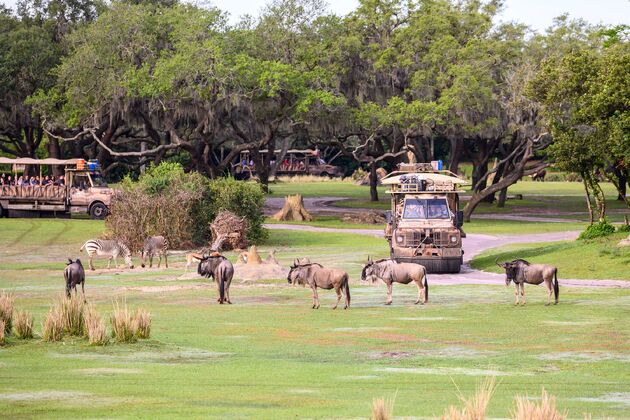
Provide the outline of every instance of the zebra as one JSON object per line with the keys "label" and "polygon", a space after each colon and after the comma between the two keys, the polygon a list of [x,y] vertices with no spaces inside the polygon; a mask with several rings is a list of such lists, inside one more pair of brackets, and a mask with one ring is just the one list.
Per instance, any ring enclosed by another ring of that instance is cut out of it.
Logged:
{"label": "zebra", "polygon": [[114,259],[115,267],[118,268],[117,257],[120,256],[124,257],[125,262],[130,269],[133,269],[134,267],[131,257],[131,253],[129,249],[125,244],[118,240],[105,240],[98,239],[94,240],[89,240],[84,243],[80,250],[81,252],[85,249],[89,258],[89,266],[92,271],[94,268],[92,262],[94,255],[103,256],[109,256],[107,268],[109,269],[110,267],[111,260]]}
{"label": "zebra", "polygon": [[165,261],[165,265],[167,269],[168,267],[167,255],[168,249],[168,242],[166,238],[162,236],[152,236],[147,238],[144,242],[143,248],[141,252],[142,262],[141,267],[144,268],[145,267],[145,263],[147,256],[149,259],[149,267],[152,268],[153,257],[157,255],[159,259],[158,262],[158,268],[160,267],[162,256],[163,254]]}

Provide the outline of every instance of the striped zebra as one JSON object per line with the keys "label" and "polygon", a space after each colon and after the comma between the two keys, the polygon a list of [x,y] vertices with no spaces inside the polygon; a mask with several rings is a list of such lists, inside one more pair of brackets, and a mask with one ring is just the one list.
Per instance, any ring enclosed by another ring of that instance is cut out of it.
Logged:
{"label": "striped zebra", "polygon": [[142,262],[141,267],[144,268],[147,256],[149,259],[149,267],[152,268],[153,257],[157,255],[159,259],[158,262],[158,268],[160,267],[162,256],[164,256],[166,269],[168,266],[167,256],[168,248],[168,242],[166,238],[162,236],[152,236],[147,238],[144,242],[143,248],[141,252]]}
{"label": "striped zebra", "polygon": [[117,257],[121,256],[124,258],[125,262],[130,269],[134,268],[129,248],[123,243],[117,240],[103,240],[98,239],[94,240],[89,240],[84,243],[80,250],[82,252],[84,248],[89,256],[89,266],[91,270],[95,270],[92,262],[94,255],[101,256],[109,256],[107,268],[109,269],[112,259],[114,259],[115,267],[118,268]]}

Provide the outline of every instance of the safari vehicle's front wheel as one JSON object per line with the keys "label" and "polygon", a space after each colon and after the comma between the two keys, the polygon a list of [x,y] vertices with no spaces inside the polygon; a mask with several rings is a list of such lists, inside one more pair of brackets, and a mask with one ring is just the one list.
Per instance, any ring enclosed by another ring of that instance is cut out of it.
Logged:
{"label": "safari vehicle's front wheel", "polygon": [[108,214],[108,210],[106,206],[104,204],[100,203],[95,203],[90,207],[90,211],[89,211],[91,219],[100,220],[104,219],[107,215]]}

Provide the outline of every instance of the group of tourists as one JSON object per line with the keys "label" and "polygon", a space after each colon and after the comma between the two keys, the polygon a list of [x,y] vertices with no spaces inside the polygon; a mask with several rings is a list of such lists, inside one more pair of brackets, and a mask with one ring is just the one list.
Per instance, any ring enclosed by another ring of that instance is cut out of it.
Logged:
{"label": "group of tourists", "polygon": [[27,176],[27,175],[16,177],[18,176],[13,176],[2,173],[0,176],[0,186],[46,186],[48,185],[61,186],[65,185],[65,181],[64,176],[41,176],[43,177],[35,176]]}

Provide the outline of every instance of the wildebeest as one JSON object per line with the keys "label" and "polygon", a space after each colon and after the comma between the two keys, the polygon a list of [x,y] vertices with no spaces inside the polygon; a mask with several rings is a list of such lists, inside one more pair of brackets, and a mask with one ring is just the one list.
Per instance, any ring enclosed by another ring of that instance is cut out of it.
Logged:
{"label": "wildebeest", "polygon": [[531,175],[531,177],[533,181],[537,181],[544,182],[546,175],[546,170],[544,169],[542,169],[538,171]]}
{"label": "wildebeest", "polygon": [[523,306],[525,304],[524,291],[524,283],[538,285],[544,282],[548,289],[548,297],[546,305],[550,304],[552,292],[554,293],[555,299],[554,305],[558,303],[559,291],[559,286],[557,278],[557,267],[546,264],[531,264],[527,261],[522,259],[516,259],[510,262],[501,263],[495,262],[499,266],[505,269],[506,273],[506,287],[512,280],[516,287],[516,296],[515,305],[519,305],[519,288]]}
{"label": "wildebeest", "polygon": [[81,284],[82,288],[82,292],[84,301],[85,301],[85,293],[84,289],[85,277],[85,272],[82,264],[79,258],[73,261],[69,257],[67,265],[64,270],[64,277],[66,284],[66,293],[68,298],[72,297],[71,296],[71,290],[74,289],[76,295],[76,288],[77,284]]}
{"label": "wildebeest", "polygon": [[345,296],[345,304],[344,309],[349,308],[351,300],[348,275],[344,270],[325,268],[319,263],[302,262],[295,260],[289,271],[287,278],[289,284],[293,284],[297,283],[310,286],[313,293],[313,309],[317,309],[320,307],[317,289],[318,287],[324,289],[329,290],[334,288],[337,295],[337,300],[332,309],[336,309],[341,298],[342,289]]}
{"label": "wildebeest", "polygon": [[229,289],[234,273],[234,267],[230,261],[218,252],[215,252],[210,255],[202,257],[197,269],[199,275],[204,276],[208,278],[213,277],[217,284],[219,291],[219,296],[218,301],[221,305],[225,302],[231,304]]}
{"label": "wildebeest", "polygon": [[92,261],[94,255],[101,256],[109,256],[107,268],[110,269],[110,264],[113,258],[117,269],[117,257],[120,256],[124,257],[125,262],[130,269],[134,268],[129,248],[123,243],[117,240],[102,240],[98,239],[96,240],[89,240],[84,243],[80,250],[81,251],[85,249],[89,257],[89,266],[91,270],[94,270]]}
{"label": "wildebeest", "polygon": [[393,283],[396,282],[404,284],[408,284],[413,281],[416,285],[418,289],[418,295],[415,304],[418,304],[423,296],[423,304],[428,301],[428,285],[426,272],[426,268],[422,265],[414,263],[399,263],[390,259],[382,259],[374,262],[369,256],[368,261],[363,268],[361,276],[361,281],[380,279],[384,281],[387,287],[387,298],[386,305],[392,304],[392,295]]}
{"label": "wildebeest", "polygon": [[146,258],[149,257],[149,267],[152,268],[152,264],[153,258],[156,254],[158,257],[158,268],[160,267],[162,256],[164,256],[166,269],[168,266],[167,256],[168,248],[168,242],[164,236],[152,236],[146,239],[145,239],[142,251],[141,252],[141,257],[142,261],[141,266],[143,269],[145,266]]}

